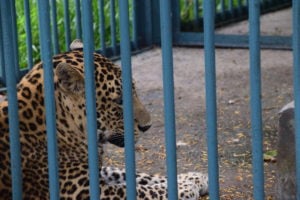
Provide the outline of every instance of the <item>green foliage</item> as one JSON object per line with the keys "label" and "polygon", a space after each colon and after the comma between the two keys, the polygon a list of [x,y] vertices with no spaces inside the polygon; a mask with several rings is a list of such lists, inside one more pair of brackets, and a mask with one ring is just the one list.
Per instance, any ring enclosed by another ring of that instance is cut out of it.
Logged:
{"label": "green foliage", "polygon": [[[27,48],[32,48],[33,54],[33,62],[36,63],[40,58],[39,30],[37,0],[27,0],[30,5],[30,13],[32,41],[32,47],[27,47],[26,45],[27,33],[26,35],[25,25],[24,2],[25,0],[15,1],[16,5],[17,17],[18,37],[19,53],[19,59],[21,68],[27,67]],[[59,46],[60,51],[66,51],[69,44],[67,44],[65,39],[66,29],[64,21],[64,13],[65,3],[67,2],[69,6],[68,10],[69,12],[69,17],[71,41],[76,38],[76,20],[75,5],[74,1],[68,0],[56,0],[57,24],[56,25],[58,30]],[[113,17],[116,19],[116,36],[117,42],[120,40],[118,0],[115,0],[115,16],[110,16],[110,12],[111,0],[103,0],[104,7],[105,29],[105,42],[106,46],[110,46],[111,42],[110,18]],[[195,15],[195,10],[194,8],[195,0],[180,0],[180,10],[181,20],[183,24],[186,22],[193,22]],[[94,25],[93,23],[95,45],[96,49],[100,49],[101,42],[100,37],[99,0],[92,0],[93,7],[93,11]],[[238,6],[240,1],[244,6],[247,0],[216,0],[216,11],[219,12],[222,10],[222,6],[225,10],[229,10],[230,4],[234,7]],[[134,0],[129,0],[129,5],[130,21],[132,22],[132,17],[133,8],[132,4]],[[198,13],[199,17],[202,17],[202,0],[198,0]],[[132,23],[130,25],[130,31],[132,36]],[[84,0],[80,1],[84,3]]]}
{"label": "green foliage", "polygon": [[[39,28],[38,19],[38,15],[37,0],[29,0],[30,9],[30,13],[32,41],[32,47],[26,47],[26,37],[27,37],[25,25],[24,1],[20,1],[16,1],[17,21],[18,34],[19,56],[20,63],[21,68],[27,67],[27,48],[28,48],[32,48],[33,54],[33,62],[35,63],[40,60]],[[64,12],[65,2],[68,2],[69,8],[69,19],[70,27],[71,41],[76,38],[76,23],[75,2],[67,0],[65,1],[60,0],[56,0],[57,23],[56,25],[58,30],[59,46],[60,51],[66,51],[69,44],[67,44],[65,39],[66,29],[64,21]],[[100,32],[99,5],[97,0],[92,0],[93,8],[93,15],[94,25],[93,23],[95,45],[98,49],[100,46]],[[111,42],[110,27],[110,0],[104,0],[104,7],[105,29],[105,42],[108,46]],[[114,17],[118,19],[119,17],[118,6],[118,1],[115,1],[115,11],[116,15]],[[117,41],[120,37],[119,25],[118,20],[116,21],[116,25]]]}
{"label": "green foliage", "polygon": [[[182,22],[189,22],[193,20],[194,20],[195,15],[194,10],[195,0],[180,0],[180,10],[181,18]],[[216,0],[216,13],[221,12],[223,7],[224,10],[230,10],[231,5],[233,8],[239,6],[239,2],[241,5],[245,5],[246,4],[246,0]],[[203,14],[203,0],[198,0],[198,14],[201,18]]]}

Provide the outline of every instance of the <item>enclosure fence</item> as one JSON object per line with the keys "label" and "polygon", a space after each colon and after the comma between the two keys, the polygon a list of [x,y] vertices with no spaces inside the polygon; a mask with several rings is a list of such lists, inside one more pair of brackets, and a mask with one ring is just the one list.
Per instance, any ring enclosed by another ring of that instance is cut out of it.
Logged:
{"label": "enclosure fence", "polygon": [[[0,36],[0,61],[2,89],[6,91],[9,104],[9,121],[12,179],[13,199],[17,200],[22,199],[22,179],[20,149],[18,109],[16,90],[17,81],[31,68],[35,60],[32,46],[40,46],[41,58],[44,66],[45,80],[45,98],[47,129],[50,199],[59,199],[59,188],[57,154],[55,113],[52,59],[52,55],[63,50],[67,50],[72,38],[82,38],[84,45],[85,81],[88,129],[88,138],[90,189],[90,199],[99,199],[99,171],[97,151],[95,104],[94,70],[92,53],[96,50],[111,57],[121,54],[125,135],[125,143],[127,199],[136,199],[134,138],[133,131],[131,60],[131,52],[150,47],[154,44],[161,44],[162,52],[165,130],[167,161],[168,189],[173,192],[168,194],[169,199],[177,199],[176,140],[174,100],[172,45],[204,45],[205,51],[206,118],[207,128],[209,191],[210,199],[219,199],[219,175],[217,142],[217,118],[215,58],[215,45],[223,46],[250,47],[250,91],[253,168],[253,195],[255,200],[264,199],[264,182],[262,124],[260,62],[260,50],[263,45],[276,48],[292,48],[294,60],[294,87],[295,107],[297,168],[300,169],[300,60],[300,1],[296,0],[292,1],[293,11],[293,38],[287,37],[264,36],[260,36],[260,24],[259,17],[262,12],[282,6],[291,5],[291,1],[282,0],[216,1],[209,0],[197,1],[172,1],[168,0],[152,1],[148,0],[142,1],[135,0],[129,1],[120,0],[117,2],[110,0],[107,9],[104,4],[106,1],[76,0],[72,3],[67,0],[62,1],[63,15],[64,36],[59,36],[58,24],[60,20],[57,16],[57,1],[37,0],[39,30],[33,30],[30,14],[32,7],[36,6],[28,0],[23,1],[25,21],[26,41],[26,55],[27,63],[22,64],[18,58],[20,54],[17,22],[16,1],[1,1],[0,8],[1,15]],[[214,31],[217,24],[230,22],[239,18],[244,19],[247,13],[249,13],[249,36],[215,35]],[[300,171],[297,170],[297,199],[300,199]],[[184,19],[180,13],[184,8],[189,9],[191,5],[191,15]],[[32,35],[35,31],[39,33],[39,42],[34,44]],[[110,16],[119,15],[119,21],[113,16],[106,20],[104,14],[107,10]],[[200,26],[200,30],[186,31],[189,26],[196,28]],[[58,37],[62,37],[66,40],[61,45]],[[75,11],[73,15],[69,13],[71,5]],[[75,24],[75,32],[70,28],[71,24]],[[107,20],[110,24],[106,27]],[[99,21],[93,21],[93,17]]]}

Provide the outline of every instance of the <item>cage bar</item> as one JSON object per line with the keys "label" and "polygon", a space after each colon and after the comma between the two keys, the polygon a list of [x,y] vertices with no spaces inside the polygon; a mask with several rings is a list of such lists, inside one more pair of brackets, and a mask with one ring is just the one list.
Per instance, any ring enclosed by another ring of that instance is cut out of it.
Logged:
{"label": "cage bar", "polygon": [[111,40],[111,44],[114,57],[116,54],[117,56],[117,46],[116,31],[116,27],[115,10],[115,0],[110,0],[110,24]]}
{"label": "cage bar", "polygon": [[177,176],[177,171],[176,148],[176,133],[175,116],[174,93],[173,67],[172,42],[172,34],[171,7],[170,0],[160,1],[160,10],[161,40],[163,73],[163,82],[164,104],[165,133],[166,149],[166,158],[168,182],[168,199],[173,200],[178,199]]}
{"label": "cage bar", "polygon": [[81,13],[81,5],[80,0],[75,0],[75,4],[76,18],[76,37],[77,39],[81,39],[82,37],[82,29],[81,16],[82,18]]}
{"label": "cage bar", "polygon": [[296,0],[293,0],[293,9],[292,7],[293,13],[293,46],[293,69],[294,87],[295,117],[295,142],[296,148],[295,146],[296,154],[296,172],[297,194],[297,199],[300,199],[300,57],[299,59],[300,51],[300,1]]}
{"label": "cage bar", "polygon": [[19,124],[18,105],[16,85],[16,71],[15,71],[17,63],[15,61],[15,50],[11,42],[14,41],[12,32],[16,30],[12,26],[14,18],[12,16],[13,9],[10,1],[6,1],[1,3],[1,19],[2,39],[4,47],[4,57],[5,71],[7,83],[7,96],[9,103],[8,107],[9,125],[10,154],[11,160],[12,190],[13,200],[17,200],[22,199],[22,182],[21,159],[21,152],[19,136]]}
{"label": "cage bar", "polygon": [[126,187],[127,199],[136,199],[136,177],[135,156],[134,137],[133,114],[132,91],[132,81],[131,58],[130,42],[129,23],[129,10],[128,1],[119,0],[120,18],[121,47],[121,56],[122,74],[123,96],[123,108],[125,140],[125,153],[126,175]]}
{"label": "cage bar", "polygon": [[52,27],[51,25],[53,47],[53,52],[54,54],[58,54],[59,52],[59,40],[57,24],[57,13],[56,0],[52,0],[50,1],[51,11],[51,23]]}
{"label": "cage bar", "polygon": [[250,69],[250,98],[251,122],[252,144],[252,153],[253,189],[253,193],[254,199],[259,200],[259,199],[264,200],[264,179],[263,156],[263,147],[262,124],[262,119],[261,112],[262,114],[261,105],[261,81],[260,48],[260,0],[251,0],[249,3],[249,35]]}
{"label": "cage bar", "polygon": [[50,21],[50,6],[48,1],[39,0],[38,3],[39,27],[40,35],[41,53],[43,65],[44,77],[44,97],[46,112],[47,141],[48,159],[49,187],[50,197],[51,200],[59,200],[59,191],[58,168],[58,153],[56,131],[56,111],[54,93],[53,73],[52,54],[51,50]]}
{"label": "cage bar", "polygon": [[84,67],[85,81],[85,85],[86,107],[87,119],[88,145],[88,154],[89,172],[90,196],[90,200],[98,200],[100,196],[99,172],[98,144],[97,135],[97,124],[96,117],[97,119],[96,110],[95,90],[94,59],[94,42],[93,27],[92,4],[92,0],[87,0],[82,4],[83,20],[83,41],[84,61],[85,69]]}
{"label": "cage bar", "polygon": [[71,38],[70,23],[69,6],[69,0],[65,0],[63,1],[64,15],[64,20],[65,36],[65,48],[67,51],[70,50],[69,46],[71,43]]}
{"label": "cage bar", "polygon": [[25,24],[26,37],[27,53],[27,66],[28,68],[32,68],[33,64],[32,47],[32,38],[31,27],[30,10],[30,5],[29,0],[24,0],[24,6]]}
{"label": "cage bar", "polygon": [[[1,27],[0,29],[0,81],[1,81],[0,83],[4,85],[5,87],[6,83],[5,68],[4,53],[4,46],[2,32],[3,32]],[[0,88],[0,90],[4,90],[6,88]],[[1,23],[0,25],[1,26]]]}
{"label": "cage bar", "polygon": [[98,0],[99,14],[98,12],[99,16],[100,24],[99,29],[100,27],[99,32],[100,36],[101,48],[102,54],[106,55],[106,47],[105,34],[106,36],[105,31],[105,25],[104,8],[104,1],[102,0]]}
{"label": "cage bar", "polygon": [[208,0],[204,0],[204,37],[205,67],[205,77],[206,99],[206,117],[207,135],[208,157],[208,164],[209,186],[209,193],[211,199],[219,199],[219,178],[218,155],[218,151],[217,147],[218,143],[217,136],[217,116],[216,93],[216,84],[215,61],[215,49],[214,42],[215,44],[214,30],[215,8],[215,1]]}

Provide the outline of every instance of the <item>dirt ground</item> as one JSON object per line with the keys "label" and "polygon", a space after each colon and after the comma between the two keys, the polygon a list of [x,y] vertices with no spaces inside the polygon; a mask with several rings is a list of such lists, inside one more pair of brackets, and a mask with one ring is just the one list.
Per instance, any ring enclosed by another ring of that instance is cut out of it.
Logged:
{"label": "dirt ground", "polygon": [[[249,97],[249,51],[245,49],[216,49],[217,96],[218,112],[218,143],[221,199],[252,199],[251,143]],[[204,53],[202,48],[193,48],[173,47],[175,91],[176,118],[177,155],[178,169],[179,173],[191,171],[207,171],[207,153],[205,116]],[[141,137],[136,146],[136,152],[137,170],[148,173],[165,175],[166,169],[165,161],[164,132],[161,50],[157,47],[144,53],[132,57],[133,76],[137,83],[139,95],[151,113],[153,123],[152,128]],[[263,127],[264,141],[264,152],[268,152],[276,149],[278,112],[282,106],[292,100],[292,51],[266,50],[261,50]],[[268,32],[286,35],[290,33],[290,26],[287,28],[287,20],[290,20],[290,9],[266,15],[262,19],[262,32],[267,34]],[[274,188],[274,162],[264,162],[266,199],[272,199]],[[120,167],[124,167],[123,150],[109,145],[106,149],[106,164]],[[247,22],[242,22],[230,28],[225,28],[223,32],[233,29],[235,33],[242,33],[247,26]]]}

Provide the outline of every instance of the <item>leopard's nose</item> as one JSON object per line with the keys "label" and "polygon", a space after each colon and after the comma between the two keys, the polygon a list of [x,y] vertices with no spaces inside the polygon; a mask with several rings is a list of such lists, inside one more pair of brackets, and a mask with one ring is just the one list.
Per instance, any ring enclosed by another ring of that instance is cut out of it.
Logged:
{"label": "leopard's nose", "polygon": [[138,129],[143,132],[145,132],[152,126],[150,125],[142,126],[138,125]]}

